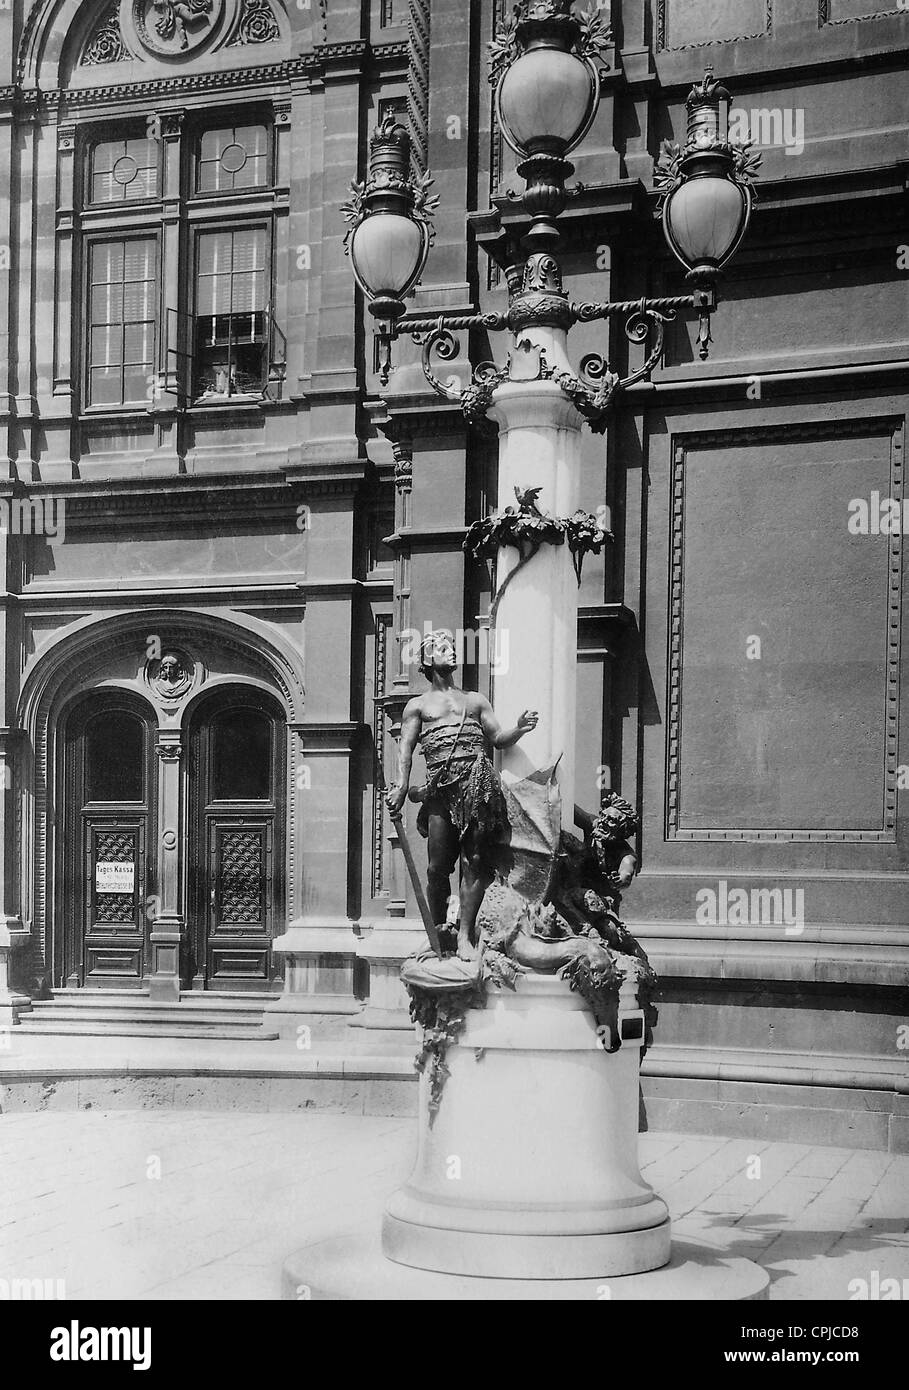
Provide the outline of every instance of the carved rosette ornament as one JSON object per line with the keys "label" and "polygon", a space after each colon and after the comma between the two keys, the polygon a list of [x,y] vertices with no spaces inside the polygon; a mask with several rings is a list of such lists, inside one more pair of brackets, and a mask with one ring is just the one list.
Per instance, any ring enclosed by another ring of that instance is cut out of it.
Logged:
{"label": "carved rosette ornament", "polygon": [[243,0],[240,17],[237,29],[228,46],[238,46],[273,42],[280,38],[280,30],[276,17],[267,0]]}
{"label": "carved rosette ornament", "polygon": [[160,660],[153,660],[146,663],[145,676],[150,689],[163,701],[176,701],[182,699],[193,686],[195,679],[195,671],[193,661],[184,653],[170,649],[162,654]]}
{"label": "carved rosette ornament", "polygon": [[127,60],[134,57],[125,44],[121,28],[119,3],[113,3],[105,10],[98,26],[92,33],[83,51],[80,61],[80,66],[108,64]]}

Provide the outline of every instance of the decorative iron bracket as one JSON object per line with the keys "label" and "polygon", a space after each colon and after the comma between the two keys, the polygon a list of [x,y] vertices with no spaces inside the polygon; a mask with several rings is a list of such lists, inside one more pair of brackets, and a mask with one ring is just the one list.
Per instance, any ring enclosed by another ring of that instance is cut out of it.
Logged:
{"label": "decorative iron bracket", "polygon": [[[433,363],[434,356],[442,363],[454,361],[461,349],[457,332],[479,329],[490,332],[512,331],[521,347],[520,333],[536,323],[562,327],[625,316],[624,331],[630,343],[646,346],[642,365],[623,379],[610,369],[607,358],[595,351],[582,358],[577,376],[549,364],[543,351],[538,349],[537,378],[557,381],[596,433],[605,429],[608,410],[616,394],[637,381],[648,379],[662,356],[666,324],[674,321],[679,310],[697,310],[700,320],[698,338],[700,357],[706,359],[710,340],[710,317],[717,304],[713,288],[701,288],[686,296],[611,302],[570,302],[557,291],[541,289],[514,298],[508,312],[426,318],[403,318],[393,325],[381,360],[389,363],[391,340],[407,334],[422,348],[421,361],[425,379],[439,396],[459,405],[469,423],[478,424],[486,415],[497,387],[512,378],[512,355],[502,367],[487,359],[474,367],[470,382],[465,388],[454,384],[453,376],[443,380]],[[523,363],[519,379],[532,379]],[[379,374],[383,385],[388,383],[388,370]]]}

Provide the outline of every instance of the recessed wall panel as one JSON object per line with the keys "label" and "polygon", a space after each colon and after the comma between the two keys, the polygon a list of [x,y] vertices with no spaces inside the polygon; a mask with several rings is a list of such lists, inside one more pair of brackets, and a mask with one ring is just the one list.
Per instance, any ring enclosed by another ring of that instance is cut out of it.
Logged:
{"label": "recessed wall panel", "polygon": [[885,423],[758,431],[738,439],[735,433],[675,442],[668,722],[668,825],[670,837],[763,836],[891,838],[895,827],[895,741],[899,653],[901,535],[849,533],[850,502],[900,494],[902,482],[892,431]]}
{"label": "recessed wall panel", "polygon": [[658,49],[677,49],[764,35],[770,32],[772,21],[772,0],[656,0],[657,10]]}

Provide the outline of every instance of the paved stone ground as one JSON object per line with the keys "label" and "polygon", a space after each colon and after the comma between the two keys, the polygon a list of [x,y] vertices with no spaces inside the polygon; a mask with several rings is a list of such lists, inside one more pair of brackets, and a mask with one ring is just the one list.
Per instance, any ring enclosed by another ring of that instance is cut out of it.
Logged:
{"label": "paved stone ground", "polygon": [[[324,1113],[282,1114],[158,1110],[116,1111],[17,1113],[0,1116],[0,1279],[63,1279],[66,1298],[271,1299],[278,1297],[282,1259],[305,1244],[378,1221],[383,1198],[410,1171],[415,1123],[408,1119]],[[649,1134],[641,1136],[643,1172],[670,1205],[677,1238],[701,1239],[764,1265],[772,1277],[771,1298],[847,1300],[852,1278],[909,1278],[909,1156],[756,1141]]]}

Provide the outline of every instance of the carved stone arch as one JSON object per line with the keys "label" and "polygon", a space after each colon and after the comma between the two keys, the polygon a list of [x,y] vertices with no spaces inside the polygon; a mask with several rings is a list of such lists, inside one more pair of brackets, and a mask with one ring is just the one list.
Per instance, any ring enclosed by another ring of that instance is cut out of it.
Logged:
{"label": "carved stone arch", "polygon": [[291,723],[303,718],[304,691],[302,655],[278,630],[247,614],[234,614],[228,619],[215,610],[179,610],[163,608],[141,613],[130,610],[100,618],[89,617],[67,627],[56,642],[42,647],[25,669],[18,711],[18,726],[33,732],[37,709],[55,678],[73,679],[75,667],[92,658],[96,650],[109,654],[123,643],[121,639],[142,636],[141,646],[145,647],[148,634],[160,632],[176,641],[181,637],[220,649],[227,655],[244,656],[258,667],[282,699]]}
{"label": "carved stone arch", "polygon": [[[229,691],[241,684],[245,688],[259,691],[275,699],[276,695],[274,684],[264,679],[246,675],[240,681],[236,675],[226,674],[207,679],[204,684],[194,691],[181,705],[179,713],[179,726],[182,732],[190,729],[198,704],[219,691]],[[286,709],[285,701],[280,700],[282,707]]]}
{"label": "carved stone arch", "polygon": [[19,43],[16,67],[16,79],[23,86],[53,90],[61,85],[62,60],[65,51],[86,38],[89,27],[98,19],[104,0],[34,0],[26,16]]}
{"label": "carved stone arch", "polygon": [[[99,85],[142,79],[171,78],[186,72],[248,66],[251,56],[261,51],[265,61],[291,56],[291,26],[284,0],[165,0],[174,7],[166,12],[176,20],[165,38],[157,33],[158,12],[151,11],[152,28],[145,7],[149,0],[35,0],[25,19],[17,56],[17,81],[46,91],[74,86]],[[202,14],[200,28],[208,27],[211,32],[198,34],[180,17],[194,5],[211,6]],[[87,45],[96,50],[88,62],[84,61]],[[94,46],[99,33],[109,39]]]}
{"label": "carved stone arch", "polygon": [[[161,729],[179,730],[184,718],[181,699],[173,707],[148,687],[144,660],[150,635],[160,635],[162,645],[176,645],[201,657],[191,693],[217,685],[218,678],[210,679],[213,668],[223,664],[225,678],[257,685],[277,698],[290,724],[301,721],[304,701],[302,656],[279,632],[250,615],[234,614],[230,619],[210,610],[155,609],[141,614],[131,610],[100,618],[90,617],[68,627],[52,645],[43,647],[26,668],[17,714],[17,726],[27,735],[19,809],[22,921],[29,921],[42,951],[46,948],[49,903],[53,903],[53,885],[57,788],[61,785],[59,722],[66,704],[92,690],[117,689],[140,695],[154,708]],[[288,808],[288,845],[294,846],[293,805]],[[291,786],[294,776],[292,764],[287,768]]]}

